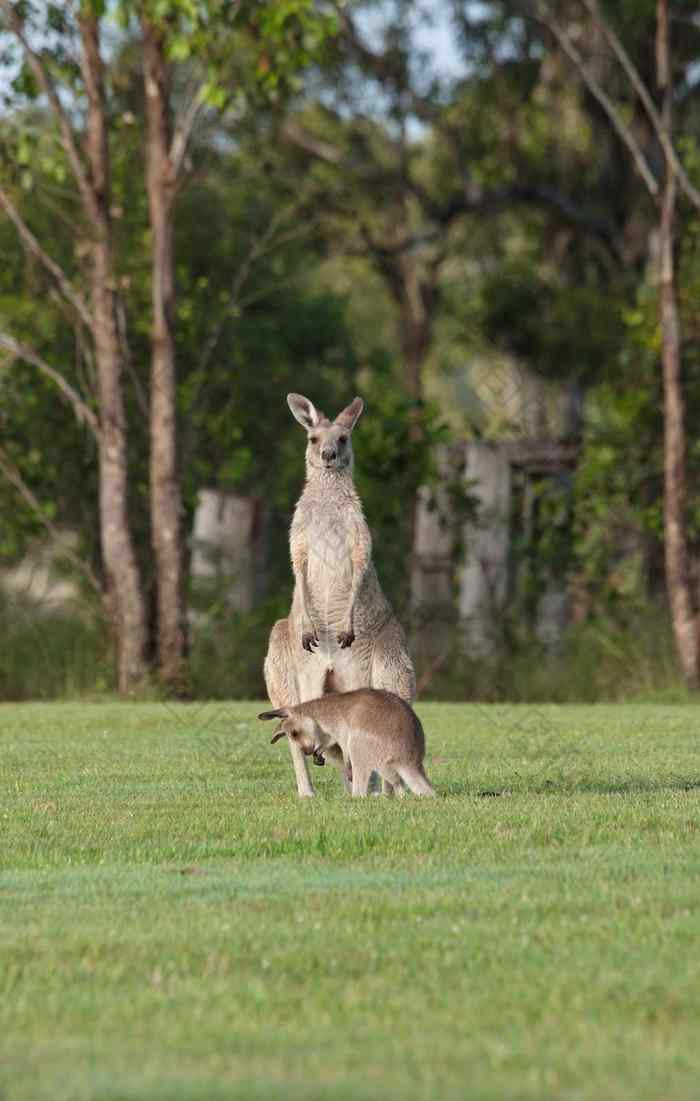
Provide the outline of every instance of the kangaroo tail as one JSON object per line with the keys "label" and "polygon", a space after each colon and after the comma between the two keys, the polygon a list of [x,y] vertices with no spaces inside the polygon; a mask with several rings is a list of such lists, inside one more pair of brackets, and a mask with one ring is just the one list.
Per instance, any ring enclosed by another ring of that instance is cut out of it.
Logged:
{"label": "kangaroo tail", "polygon": [[415,794],[421,796],[435,796],[436,794],[433,788],[427,778],[421,765],[396,765],[396,770],[401,779],[410,790]]}

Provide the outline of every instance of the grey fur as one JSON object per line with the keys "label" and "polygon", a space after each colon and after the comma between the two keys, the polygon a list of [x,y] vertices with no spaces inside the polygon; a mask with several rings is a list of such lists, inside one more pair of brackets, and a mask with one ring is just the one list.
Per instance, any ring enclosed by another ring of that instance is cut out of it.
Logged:
{"label": "grey fur", "polygon": [[[359,396],[331,422],[304,396],[290,393],[287,400],[293,415],[307,431],[306,483],[295,510],[290,535],[290,548],[295,584],[290,614],[272,627],[264,669],[268,696],[274,707],[288,706],[319,697],[328,691],[343,692],[366,687],[390,690],[410,703],[415,697],[415,675],[402,629],[382,591],[371,558],[371,537],[353,481],[353,458],[351,434],[364,408]],[[290,746],[299,796],[314,795],[305,756],[291,739]]]}
{"label": "grey fur", "polygon": [[404,783],[415,795],[434,796],[434,791],[424,771],[425,738],[421,723],[409,704],[391,692],[365,688],[345,693],[336,693],[273,712],[264,712],[258,718],[267,719],[279,717],[281,721],[272,738],[273,744],[284,736],[305,756],[321,754],[335,763],[342,764],[351,777],[353,796],[367,796],[370,777],[374,770],[381,775],[385,792],[403,794]]}

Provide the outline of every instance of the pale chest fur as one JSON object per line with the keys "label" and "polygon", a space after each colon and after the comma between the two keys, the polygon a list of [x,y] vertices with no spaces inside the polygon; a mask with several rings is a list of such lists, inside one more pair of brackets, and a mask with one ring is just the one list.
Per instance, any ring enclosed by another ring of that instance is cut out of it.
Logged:
{"label": "pale chest fur", "polygon": [[361,574],[355,609],[362,618],[361,605],[369,584],[374,589],[376,578],[370,564],[371,540],[360,502],[351,483],[346,486],[334,486],[331,493],[327,487],[308,486],[297,505],[291,531],[292,556],[299,551],[304,560],[310,610],[318,630],[333,633],[346,627],[353,576],[359,570]]}
{"label": "pale chest fur", "polygon": [[370,536],[360,503],[354,491],[350,489],[332,494],[306,491],[299,500],[293,521],[291,534],[292,544],[300,543],[306,556],[309,584],[313,585],[314,578],[322,578],[325,585],[330,581],[349,584],[353,566],[353,554],[361,543],[369,547]]}

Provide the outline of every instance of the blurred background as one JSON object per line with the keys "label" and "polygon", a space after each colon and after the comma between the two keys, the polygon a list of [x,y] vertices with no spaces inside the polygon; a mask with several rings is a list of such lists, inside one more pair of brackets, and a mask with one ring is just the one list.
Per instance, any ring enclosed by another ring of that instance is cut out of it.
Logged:
{"label": "blurred background", "polygon": [[0,699],[108,694],[262,698],[262,664],[270,626],[290,605],[288,528],[303,481],[305,437],[286,407],[287,391],[301,392],[332,417],[359,392],[367,407],[355,433],[356,479],[374,539],[374,563],[409,635],[423,697],[498,700],[682,699],[697,687],[700,526],[700,192],[700,16],[691,0],[453,0],[370,2],[148,0],[0,3]]}

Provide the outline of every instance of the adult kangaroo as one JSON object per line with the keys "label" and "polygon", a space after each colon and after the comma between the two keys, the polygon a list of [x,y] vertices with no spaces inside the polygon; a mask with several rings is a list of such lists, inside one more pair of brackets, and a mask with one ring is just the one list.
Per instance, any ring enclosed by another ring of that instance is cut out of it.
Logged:
{"label": "adult kangaroo", "polygon": [[[344,692],[367,687],[389,690],[410,703],[415,698],[415,675],[402,629],[380,586],[371,558],[371,537],[353,481],[352,432],[365,406],[358,396],[332,422],[305,397],[289,393],[287,400],[293,416],[307,430],[306,481],[292,520],[290,548],[295,584],[290,614],[272,627],[264,669],[267,691],[274,709],[316,699],[327,691]],[[299,796],[312,796],[314,792],[303,750],[289,740]]]}

